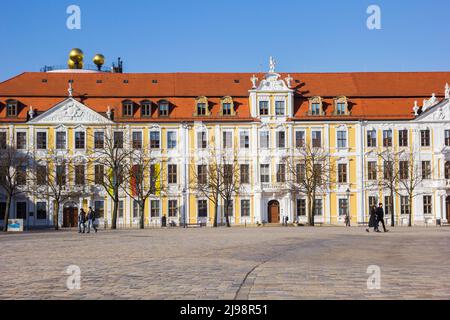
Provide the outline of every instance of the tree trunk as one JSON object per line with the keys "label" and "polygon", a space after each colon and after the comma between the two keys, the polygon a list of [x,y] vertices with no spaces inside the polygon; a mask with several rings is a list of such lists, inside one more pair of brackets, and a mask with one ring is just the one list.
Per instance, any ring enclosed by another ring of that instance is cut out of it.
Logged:
{"label": "tree trunk", "polygon": [[225,212],[226,224],[229,229],[231,227],[228,213],[229,206],[229,202],[228,200],[226,201]]}
{"label": "tree trunk", "polygon": [[7,196],[7,200],[6,205],[4,216],[4,222],[3,231],[6,232],[8,231],[8,225],[9,215],[11,203],[11,196]]}
{"label": "tree trunk", "polygon": [[139,207],[141,212],[140,213],[140,229],[145,229],[145,203],[144,201],[140,201],[140,203]]}
{"label": "tree trunk", "polygon": [[216,228],[218,227],[218,201],[216,197],[216,201],[214,203],[214,216],[213,227]]}
{"label": "tree trunk", "polygon": [[395,220],[394,222],[395,217],[394,210],[395,205],[394,204],[394,193],[392,189],[391,190],[391,202],[390,206],[391,212],[391,227],[394,227],[395,225]]}
{"label": "tree trunk", "polygon": [[311,226],[315,227],[315,203],[316,193],[314,192],[312,196],[312,202],[311,211],[312,209],[311,216]]}
{"label": "tree trunk", "polygon": [[111,228],[113,230],[117,229],[117,218],[119,202],[118,191],[115,191],[115,196],[113,201],[114,203],[113,211],[112,215]]}
{"label": "tree trunk", "polygon": [[59,212],[60,206],[59,202],[56,202],[55,207],[53,211],[53,215],[54,227],[57,232],[59,229]]}
{"label": "tree trunk", "polygon": [[411,227],[412,227],[412,198],[410,195],[409,200],[409,222],[408,226]]}

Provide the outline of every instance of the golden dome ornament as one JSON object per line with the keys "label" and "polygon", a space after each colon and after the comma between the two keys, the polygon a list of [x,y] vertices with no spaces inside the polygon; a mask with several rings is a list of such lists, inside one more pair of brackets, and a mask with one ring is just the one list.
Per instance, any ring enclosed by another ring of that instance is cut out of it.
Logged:
{"label": "golden dome ornament", "polygon": [[93,59],[93,63],[97,66],[99,71],[100,71],[105,62],[105,58],[104,55],[100,54],[96,54]]}
{"label": "golden dome ornament", "polygon": [[76,69],[76,66],[74,62],[70,59],[68,61],[68,68],[71,69]]}
{"label": "golden dome ornament", "polygon": [[83,51],[81,49],[75,48],[76,49],[72,49],[69,54],[69,59],[73,61],[75,65],[75,69],[81,69],[80,64],[82,64],[84,57]]}

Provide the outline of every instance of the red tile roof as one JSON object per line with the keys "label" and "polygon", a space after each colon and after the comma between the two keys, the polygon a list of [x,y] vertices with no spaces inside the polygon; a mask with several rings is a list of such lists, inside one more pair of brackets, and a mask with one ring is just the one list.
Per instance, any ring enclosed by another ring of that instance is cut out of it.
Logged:
{"label": "red tile roof", "polygon": [[[0,122],[25,121],[29,105],[32,105],[40,114],[67,97],[68,81],[73,80],[74,96],[91,108],[98,112],[106,112],[108,106],[116,111],[115,119],[120,120],[121,116],[119,110],[124,99],[130,99],[137,103],[144,99],[148,99],[154,102],[165,99],[171,102],[172,110],[169,120],[153,117],[150,121],[176,121],[193,120],[195,109],[194,97],[206,96],[210,102],[212,116],[207,120],[227,120],[219,115],[220,97],[232,96],[237,106],[237,116],[228,119],[243,121],[251,121],[248,99],[252,73],[175,73],[159,74],[65,73],[23,73],[0,84]],[[408,72],[404,73],[291,73],[296,93],[294,111],[296,120],[351,119],[411,119],[414,100],[418,100],[420,105],[423,99],[430,97],[433,92],[439,97],[443,96],[445,83],[450,82],[450,72]],[[307,117],[308,98],[316,95],[322,97],[329,106],[324,117]],[[338,96],[348,96],[351,104],[351,116],[333,116],[333,98]],[[17,99],[24,106],[16,119],[6,118],[5,106],[7,99]],[[123,119],[127,121],[149,121],[137,112],[135,117]],[[256,74],[261,80],[265,74]],[[284,79],[288,74],[281,74]]]}

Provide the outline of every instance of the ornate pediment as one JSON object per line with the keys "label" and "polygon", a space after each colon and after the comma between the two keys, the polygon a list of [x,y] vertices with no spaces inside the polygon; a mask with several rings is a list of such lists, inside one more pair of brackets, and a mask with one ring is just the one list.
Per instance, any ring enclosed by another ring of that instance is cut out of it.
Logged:
{"label": "ornate pediment", "polygon": [[416,118],[416,121],[422,121],[429,122],[427,121],[437,122],[446,121],[450,121],[450,100],[448,99],[444,99],[433,106],[428,108],[428,109]]}
{"label": "ornate pediment", "polygon": [[97,124],[112,124],[113,122],[83,104],[72,98],[68,98],[32,120],[28,124],[53,124],[58,125],[65,124],[74,125]]}

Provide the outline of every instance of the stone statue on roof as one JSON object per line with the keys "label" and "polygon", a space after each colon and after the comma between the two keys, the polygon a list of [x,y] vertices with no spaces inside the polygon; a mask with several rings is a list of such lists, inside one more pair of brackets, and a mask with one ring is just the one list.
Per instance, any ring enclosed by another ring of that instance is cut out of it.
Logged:
{"label": "stone statue on roof", "polygon": [[272,56],[270,56],[269,67],[269,72],[271,73],[275,73],[276,61]]}

